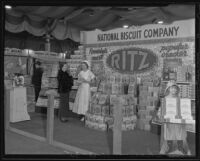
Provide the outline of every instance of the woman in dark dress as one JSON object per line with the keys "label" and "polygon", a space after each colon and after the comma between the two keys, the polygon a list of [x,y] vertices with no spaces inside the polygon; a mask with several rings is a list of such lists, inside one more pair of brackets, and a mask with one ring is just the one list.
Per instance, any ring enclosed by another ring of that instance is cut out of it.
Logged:
{"label": "woman in dark dress", "polygon": [[35,68],[32,78],[32,84],[34,85],[35,95],[35,103],[37,102],[41,88],[41,84],[42,80],[43,70],[41,66],[41,62],[37,61],[35,64]]}
{"label": "woman in dark dress", "polygon": [[59,113],[59,117],[62,122],[67,122],[70,113],[69,108],[69,94],[71,89],[73,85],[73,79],[71,75],[69,73],[69,68],[68,64],[64,64],[58,72],[58,77],[57,75],[58,83],[58,92],[60,95]]}

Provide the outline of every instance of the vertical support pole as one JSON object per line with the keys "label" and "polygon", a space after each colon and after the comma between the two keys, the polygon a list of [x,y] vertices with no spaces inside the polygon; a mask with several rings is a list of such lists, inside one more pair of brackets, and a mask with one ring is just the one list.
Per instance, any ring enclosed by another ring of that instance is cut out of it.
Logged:
{"label": "vertical support pole", "polygon": [[10,126],[10,89],[5,89],[5,94],[6,92],[5,97],[6,95],[5,100],[5,106],[4,107],[5,113],[4,117],[5,115],[5,129],[8,130]]}
{"label": "vertical support pole", "polygon": [[50,54],[50,34],[47,34],[46,37],[45,47],[45,51],[47,51],[49,56]]}
{"label": "vertical support pole", "polygon": [[160,141],[160,149],[161,149],[164,142],[164,126],[166,125],[162,124],[161,127]]}
{"label": "vertical support pole", "polygon": [[46,132],[48,133],[46,133],[47,141],[50,145],[51,144],[53,143],[53,139],[54,123],[54,95],[50,94],[49,96],[48,94],[48,100],[47,115],[47,128]]}
{"label": "vertical support pole", "polygon": [[113,154],[122,154],[122,122],[123,118],[122,113],[121,103],[119,99],[118,98],[117,96],[118,101],[117,99],[114,105],[115,106],[114,109],[114,118],[113,133]]}

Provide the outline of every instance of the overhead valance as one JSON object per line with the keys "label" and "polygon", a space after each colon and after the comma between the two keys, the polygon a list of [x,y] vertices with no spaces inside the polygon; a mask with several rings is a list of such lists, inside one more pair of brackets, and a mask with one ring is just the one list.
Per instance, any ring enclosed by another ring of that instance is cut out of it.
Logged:
{"label": "overhead valance", "polygon": [[68,38],[74,40],[72,41],[80,42],[80,33],[81,29],[68,23],[63,24],[65,23],[64,22],[56,20],[57,19],[47,21],[47,20],[35,17],[30,17],[23,15],[14,15],[6,13],[5,24],[5,29],[10,32],[14,33],[18,33],[24,31],[26,31],[30,33],[35,36],[42,36],[50,31],[51,32],[50,34],[58,40],[64,40]]}

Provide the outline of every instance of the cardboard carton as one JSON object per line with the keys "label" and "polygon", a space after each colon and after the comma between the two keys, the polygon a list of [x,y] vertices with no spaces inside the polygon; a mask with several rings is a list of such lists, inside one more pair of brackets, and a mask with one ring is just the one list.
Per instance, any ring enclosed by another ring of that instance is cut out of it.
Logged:
{"label": "cardboard carton", "polygon": [[104,105],[103,107],[102,105],[101,113],[102,111],[102,116],[106,116],[109,115],[109,106],[108,105]]}

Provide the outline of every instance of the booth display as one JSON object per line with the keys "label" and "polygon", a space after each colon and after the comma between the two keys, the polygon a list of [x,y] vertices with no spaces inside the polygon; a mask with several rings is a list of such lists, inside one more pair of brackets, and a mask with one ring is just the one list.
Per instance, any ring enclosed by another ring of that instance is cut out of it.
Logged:
{"label": "booth display", "polygon": [[[137,94],[130,95],[137,98],[139,100],[133,105],[137,105],[137,112],[132,116],[137,115],[137,126],[139,129],[150,130],[156,119],[159,122],[161,112],[160,110],[163,105],[163,98],[167,83],[171,80],[175,80],[180,88],[179,97],[180,97],[179,106],[183,109],[178,112],[183,115],[181,119],[168,117],[175,113],[176,107],[177,109],[176,102],[173,107],[173,100],[167,100],[166,104],[169,108],[169,115],[166,115],[166,120],[184,124],[192,124],[196,121],[194,119],[195,111],[195,64],[194,27],[194,18],[186,21],[177,21],[169,25],[147,25],[125,29],[115,29],[108,31],[104,31],[97,30],[81,33],[81,42],[84,46],[86,58],[91,62],[93,72],[97,78],[100,78],[100,82],[98,92],[92,97],[89,111],[87,112],[86,126],[97,129],[106,129],[106,121],[112,113],[112,104],[110,101],[113,95],[128,96],[122,92],[125,88],[125,85],[131,85],[125,81],[127,77],[132,77],[136,80]],[[123,105],[122,107],[122,111],[126,111]],[[122,129],[126,127],[123,122]],[[109,83],[105,82],[109,79]],[[123,112],[123,116],[127,113]]]}
{"label": "booth display", "polygon": [[[57,76],[59,68],[59,63],[62,61],[54,59],[56,60],[53,61],[49,60],[43,61],[43,65],[44,71],[42,78],[42,82],[40,95],[36,104],[36,106],[41,107],[46,107],[47,105],[47,94],[49,91],[53,91],[55,94],[55,101],[54,99],[55,104],[54,104],[57,109],[59,106],[59,95],[57,91],[58,85]],[[80,70],[80,64],[83,59],[83,55],[82,50],[76,50],[75,53],[75,55],[70,55],[71,59],[63,59],[62,62],[63,63],[65,62],[69,64],[70,68],[70,72],[74,80],[74,84],[70,93],[70,109],[72,108],[74,99],[75,99],[76,93],[77,87],[78,89],[77,75]]]}
{"label": "booth display", "polygon": [[151,123],[153,116],[154,118],[156,108],[158,107],[159,98],[160,88],[156,86],[155,85],[153,82],[143,82],[143,84],[139,86],[139,98],[138,115],[138,119],[139,117],[137,124],[139,129],[150,130],[151,128]]}
{"label": "booth display", "polygon": [[[114,100],[120,98],[120,106],[122,113],[122,130],[125,131],[138,129],[147,131],[151,131],[153,125],[162,126],[161,138],[165,140],[182,140],[187,147],[186,131],[195,132],[195,44],[194,19],[183,21],[177,21],[167,25],[152,24],[138,27],[134,26],[127,29],[118,28],[108,31],[102,31],[98,30],[81,32],[81,44],[69,59],[58,58],[57,53],[48,53],[41,51],[37,51],[30,56],[41,60],[44,71],[42,78],[42,84],[40,94],[36,104],[37,107],[48,107],[48,93],[54,93],[54,107],[59,109],[59,94],[57,91],[58,86],[57,75],[60,63],[68,63],[70,67],[70,72],[74,80],[74,85],[70,93],[70,109],[72,109],[73,104],[79,84],[77,78],[81,68],[80,64],[84,60],[89,60],[91,70],[95,75],[95,83],[90,84],[91,90],[91,97],[88,111],[86,112],[84,125],[88,128],[105,131],[113,128],[114,117],[113,114],[115,109]],[[10,122],[15,122],[25,120],[30,120],[27,110],[28,99],[33,101],[34,90],[22,86],[25,84],[31,84],[30,77],[26,76],[24,77],[20,76],[14,78],[10,94]],[[15,58],[6,60],[6,69],[5,76],[12,77],[9,73],[14,68],[21,64],[20,72],[24,70],[25,64],[23,67],[22,59]],[[167,86],[170,81],[175,81],[179,89],[178,97],[165,97]],[[22,50],[5,48],[5,52],[9,53],[14,53],[25,57],[26,53]],[[167,127],[172,124],[179,128],[171,132]],[[18,65],[12,62],[18,61]],[[181,132],[179,137],[178,130]],[[189,147],[185,148],[189,151]]]}
{"label": "booth display", "polygon": [[91,128],[103,130],[105,131],[106,130],[113,127],[113,111],[115,107],[113,103],[113,101],[117,95],[122,101],[121,103],[122,107],[123,119],[122,130],[134,130],[136,123],[137,119],[136,112],[137,101],[137,97],[135,97],[136,93],[136,82],[134,82],[135,79],[131,77],[126,77],[126,79],[124,79],[118,75],[114,76],[106,75],[106,79],[100,83],[98,91],[91,99],[90,106],[88,111],[86,115],[86,126]]}

